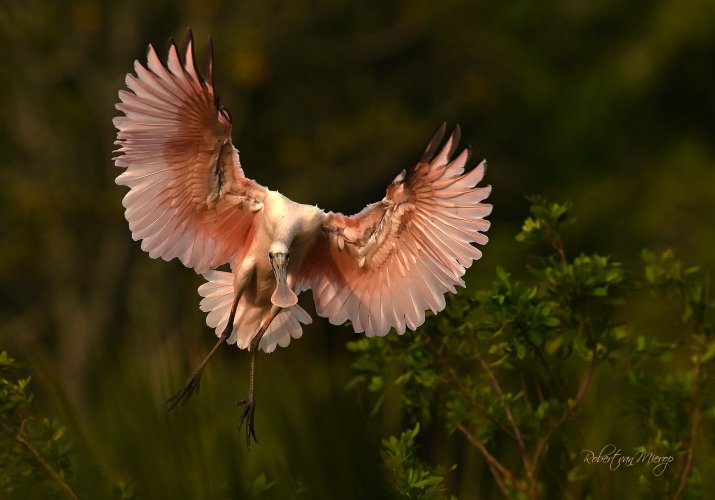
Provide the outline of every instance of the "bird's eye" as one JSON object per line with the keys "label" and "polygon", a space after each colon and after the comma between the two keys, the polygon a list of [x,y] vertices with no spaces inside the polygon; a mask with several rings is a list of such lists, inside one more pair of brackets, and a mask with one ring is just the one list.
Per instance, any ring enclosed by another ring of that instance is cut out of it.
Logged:
{"label": "bird's eye", "polygon": [[273,259],[274,255],[272,252],[269,252],[269,259]]}

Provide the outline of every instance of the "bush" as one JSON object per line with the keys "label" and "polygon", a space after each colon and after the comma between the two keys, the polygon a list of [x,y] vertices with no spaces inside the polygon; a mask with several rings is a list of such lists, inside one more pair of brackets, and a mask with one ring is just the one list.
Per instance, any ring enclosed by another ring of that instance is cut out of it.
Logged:
{"label": "bush", "polygon": [[0,458],[0,490],[5,495],[20,498],[28,498],[38,494],[62,497],[78,498],[68,483],[73,477],[68,443],[64,435],[65,429],[58,421],[31,415],[31,404],[33,396],[26,391],[31,378],[22,376],[21,366],[3,350],[0,354],[0,449],[4,450]]}
{"label": "bush", "polygon": [[[477,451],[481,466],[494,480],[479,487],[481,495],[492,494],[492,482],[505,497],[526,498],[584,497],[613,491],[676,498],[699,495],[702,475],[712,464],[703,436],[715,418],[712,378],[715,347],[708,282],[697,267],[687,267],[668,250],[660,253],[643,251],[644,270],[629,271],[611,257],[596,252],[568,257],[562,231],[572,223],[568,205],[533,198],[531,212],[516,240],[544,251],[528,257],[528,280],[520,281],[503,269],[498,269],[493,284],[485,290],[467,290],[452,298],[443,312],[430,317],[414,335],[359,340],[348,345],[356,354],[350,387],[364,387],[376,395],[375,412],[379,412],[387,391],[398,392],[409,419],[427,426],[433,419]],[[398,495],[413,496],[414,484],[391,481]],[[420,477],[436,475],[415,459],[403,462],[408,469],[412,463]],[[462,472],[474,477],[485,477],[475,470]],[[645,328],[652,321],[660,322],[652,331]],[[656,318],[638,316],[644,310]],[[390,438],[392,448],[400,440]]]}

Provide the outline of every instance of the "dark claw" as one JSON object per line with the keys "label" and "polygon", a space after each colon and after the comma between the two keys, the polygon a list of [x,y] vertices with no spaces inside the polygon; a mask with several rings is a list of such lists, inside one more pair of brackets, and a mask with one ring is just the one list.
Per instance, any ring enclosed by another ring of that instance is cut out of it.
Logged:
{"label": "dark claw", "polygon": [[240,406],[243,405],[244,409],[239,423],[238,430],[240,431],[245,419],[246,421],[246,443],[248,451],[250,452],[251,436],[258,445],[258,441],[255,430],[254,419],[256,405],[254,400],[242,400],[236,403]]}
{"label": "dark claw", "polygon": [[167,411],[170,411],[180,404],[184,404],[194,392],[199,393],[200,388],[201,372],[195,372],[188,378],[183,388],[178,392],[166,401]]}

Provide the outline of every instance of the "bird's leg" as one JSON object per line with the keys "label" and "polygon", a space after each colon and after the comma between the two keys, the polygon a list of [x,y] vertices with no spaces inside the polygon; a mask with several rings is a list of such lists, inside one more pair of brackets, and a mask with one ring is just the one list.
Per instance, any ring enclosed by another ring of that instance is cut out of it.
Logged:
{"label": "bird's leg", "polygon": [[184,402],[195,392],[199,392],[200,380],[201,376],[205,367],[209,361],[222,344],[228,340],[233,330],[234,319],[238,303],[241,297],[242,293],[237,293],[234,299],[226,326],[219,339],[211,350],[203,360],[191,374],[180,391],[166,401],[167,411],[170,411],[179,404]]}
{"label": "bird's leg", "polygon": [[252,437],[255,442],[258,443],[255,431],[254,420],[255,407],[256,407],[254,390],[255,368],[256,357],[260,342],[265,332],[282,308],[273,305],[268,316],[263,322],[259,330],[252,340],[249,347],[250,351],[249,386],[247,399],[238,402],[238,405],[243,405],[244,409],[240,421],[238,429],[240,430],[245,419],[246,422],[246,443],[248,451],[250,452],[250,442]]}

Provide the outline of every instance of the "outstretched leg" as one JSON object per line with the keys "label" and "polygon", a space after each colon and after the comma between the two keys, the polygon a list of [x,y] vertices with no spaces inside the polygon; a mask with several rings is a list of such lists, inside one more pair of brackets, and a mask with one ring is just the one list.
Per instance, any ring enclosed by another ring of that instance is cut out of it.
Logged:
{"label": "outstretched leg", "polygon": [[233,329],[234,318],[239,301],[242,294],[238,293],[234,299],[226,326],[219,339],[211,350],[195,370],[191,373],[182,389],[166,401],[167,411],[174,409],[178,404],[183,403],[195,392],[199,392],[200,380],[201,376],[205,367],[209,361],[222,344],[227,341],[231,334]]}
{"label": "outstretched leg", "polygon": [[238,402],[238,405],[243,405],[244,409],[240,421],[238,429],[240,430],[245,419],[246,423],[246,443],[249,453],[250,449],[251,436],[256,443],[258,443],[255,431],[254,420],[255,407],[256,407],[254,391],[255,367],[255,361],[260,341],[270,324],[281,310],[278,306],[272,306],[270,313],[263,322],[258,332],[251,341],[250,346],[249,390],[247,399]]}

